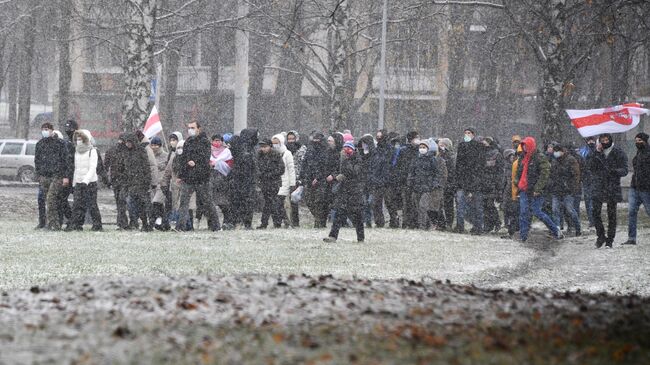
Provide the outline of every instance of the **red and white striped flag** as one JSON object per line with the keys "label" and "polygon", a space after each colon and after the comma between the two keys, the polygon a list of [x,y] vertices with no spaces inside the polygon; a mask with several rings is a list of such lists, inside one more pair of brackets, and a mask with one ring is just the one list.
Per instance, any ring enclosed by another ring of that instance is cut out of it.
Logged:
{"label": "red and white striped flag", "polygon": [[636,127],[639,123],[641,114],[650,114],[650,110],[641,108],[643,105],[636,103],[630,103],[602,109],[580,110],[566,110],[567,113],[573,124],[578,130],[582,137],[588,137],[606,133],[620,133],[628,131]]}
{"label": "red and white striped flag", "polygon": [[143,130],[143,134],[148,138],[151,138],[157,134],[162,131],[162,126],[158,112],[156,106],[154,105],[150,115],[146,122]]}

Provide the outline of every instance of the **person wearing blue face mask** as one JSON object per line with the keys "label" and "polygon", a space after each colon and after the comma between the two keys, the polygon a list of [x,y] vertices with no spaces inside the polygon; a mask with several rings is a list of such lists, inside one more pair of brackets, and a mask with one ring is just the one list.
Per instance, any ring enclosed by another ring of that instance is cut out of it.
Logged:
{"label": "person wearing blue face mask", "polygon": [[457,184],[457,224],[453,231],[460,233],[465,233],[465,214],[470,212],[472,225],[471,234],[475,235],[479,235],[483,233],[483,204],[482,183],[481,178],[484,174],[486,163],[483,146],[475,139],[476,135],[476,129],[469,127],[464,130],[463,141],[459,144],[457,154],[455,171]]}
{"label": "person wearing blue face mask", "polygon": [[56,231],[61,230],[61,224],[59,220],[58,208],[59,202],[58,197],[63,186],[69,184],[68,175],[68,152],[65,143],[54,134],[54,129],[52,123],[44,123],[41,127],[41,131],[43,138],[35,145],[35,172],[39,186],[42,191],[46,201],[46,221],[42,228]]}

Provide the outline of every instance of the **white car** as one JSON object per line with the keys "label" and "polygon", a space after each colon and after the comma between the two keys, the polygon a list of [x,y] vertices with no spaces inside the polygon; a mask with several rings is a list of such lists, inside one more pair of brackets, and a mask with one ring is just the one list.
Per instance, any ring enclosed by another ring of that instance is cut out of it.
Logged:
{"label": "white car", "polygon": [[38,140],[8,139],[0,139],[0,176],[5,176],[15,178],[24,183],[33,182],[35,171],[35,147]]}

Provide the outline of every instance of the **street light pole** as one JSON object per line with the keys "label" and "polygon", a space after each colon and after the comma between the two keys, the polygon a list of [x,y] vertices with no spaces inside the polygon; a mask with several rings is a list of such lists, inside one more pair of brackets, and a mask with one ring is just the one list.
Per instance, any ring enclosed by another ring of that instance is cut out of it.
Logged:
{"label": "street light pole", "polygon": [[380,72],[380,84],[379,107],[379,112],[378,129],[383,129],[384,127],[385,94],[386,72],[386,44],[387,22],[387,4],[388,0],[384,0],[383,7],[382,30],[381,49]]}

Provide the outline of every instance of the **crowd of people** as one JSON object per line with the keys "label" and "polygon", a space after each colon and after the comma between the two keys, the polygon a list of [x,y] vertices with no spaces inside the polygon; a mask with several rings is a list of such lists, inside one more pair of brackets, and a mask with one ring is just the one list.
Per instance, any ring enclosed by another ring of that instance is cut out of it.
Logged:
{"label": "crowd of people", "polygon": [[[335,242],[342,227],[354,226],[359,243],[364,241],[364,228],[380,227],[466,232],[466,221],[470,224],[469,235],[501,234],[504,239],[528,240],[533,215],[543,222],[555,240],[568,235],[583,235],[579,203],[583,200],[589,226],[596,229],[596,247],[612,247],[616,232],[617,204],[623,200],[620,179],[628,174],[628,157],[609,134],[586,138],[582,147],[552,142],[539,149],[533,137],[512,136],[510,148],[505,148],[494,138],[480,136],[474,128],[467,128],[456,147],[450,138],[422,138],[415,130],[402,135],[382,130],[356,138],[348,130],[328,135],[313,131],[305,144],[297,131],[282,132],[269,138],[259,138],[257,129],[244,129],[237,136],[227,133],[208,136],[199,122],[188,123],[186,134],[175,132],[168,136],[166,149],[159,137],[148,138],[140,131],[122,134],[103,156],[97,151],[92,134],[71,120],[64,124],[65,136],[48,123],[42,124],[42,138],[36,145],[35,165],[39,186],[39,229],[79,231],[89,219],[95,232],[103,229],[97,198],[98,182],[112,188],[117,209],[117,226],[119,230],[189,231],[194,229],[204,217],[210,230],[253,229],[253,214],[258,205],[262,214],[258,229],[299,227],[302,201],[313,217],[315,228],[325,228],[331,221],[331,231],[324,241]],[[632,162],[633,173],[629,196],[629,227],[627,244],[636,244],[637,214],[642,203],[650,216],[650,152],[647,133],[639,133],[634,140],[638,151]],[[607,207],[608,226],[606,231],[600,214],[605,203]],[[72,193],[72,208],[67,202]]]}

